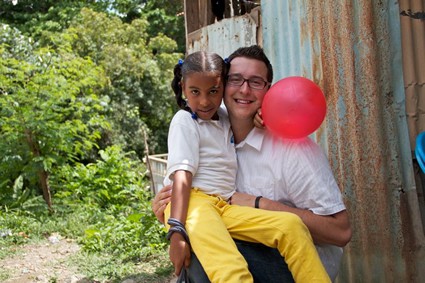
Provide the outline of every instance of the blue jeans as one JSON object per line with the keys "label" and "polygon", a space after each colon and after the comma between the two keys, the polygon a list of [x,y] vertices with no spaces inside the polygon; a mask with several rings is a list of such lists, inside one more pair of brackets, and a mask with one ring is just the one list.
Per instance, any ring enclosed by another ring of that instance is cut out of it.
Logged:
{"label": "blue jeans", "polygon": [[[254,278],[254,283],[272,283],[276,282],[291,283],[295,282],[283,258],[276,249],[265,246],[261,244],[251,243],[235,240],[235,242],[239,250],[244,257],[248,264],[249,269]],[[187,271],[190,283],[210,283],[210,282],[195,254],[192,253],[190,268]]]}

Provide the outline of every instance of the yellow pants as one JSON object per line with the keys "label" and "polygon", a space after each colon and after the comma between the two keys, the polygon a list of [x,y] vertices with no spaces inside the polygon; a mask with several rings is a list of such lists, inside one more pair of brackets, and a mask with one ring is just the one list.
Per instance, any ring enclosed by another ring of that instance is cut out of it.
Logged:
{"label": "yellow pants", "polygon": [[[297,283],[310,282],[331,282],[321,262],[308,229],[299,217],[291,213],[271,211],[236,205],[230,205],[220,197],[208,195],[196,189],[191,190],[187,219],[185,225],[194,253],[196,254],[211,282],[224,282],[228,283],[237,282],[253,282],[253,278],[248,269],[248,265],[243,257],[239,252],[232,238],[250,242],[261,243],[270,247],[277,248],[285,259],[294,278]],[[167,221],[170,216],[170,203],[166,208],[165,215]]]}

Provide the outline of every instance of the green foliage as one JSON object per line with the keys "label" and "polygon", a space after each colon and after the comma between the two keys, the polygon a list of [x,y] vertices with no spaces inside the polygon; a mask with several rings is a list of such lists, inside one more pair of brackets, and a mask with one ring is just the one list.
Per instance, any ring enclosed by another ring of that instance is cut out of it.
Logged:
{"label": "green foliage", "polygon": [[[48,49],[42,48],[34,50],[14,47],[7,44],[13,40],[7,39],[17,34],[6,30],[1,36],[6,43],[0,46],[0,127],[2,135],[0,142],[0,185],[2,189],[9,187],[21,175],[32,190],[37,187],[39,170],[51,172],[55,166],[60,166],[70,161],[83,157],[93,148],[100,137],[101,129],[109,127],[103,115],[105,102],[98,97],[97,92],[105,85],[106,81],[102,69],[95,66],[91,60],[77,57],[64,53],[60,54]],[[23,37],[22,41],[28,41]]]}
{"label": "green foliage", "polygon": [[166,283],[171,281],[171,275],[174,270],[168,259],[168,255],[164,253],[148,258],[144,261],[138,262],[123,262],[113,255],[106,253],[89,253],[84,251],[71,258],[71,264],[78,265],[80,273],[93,280],[93,282],[123,282],[128,279],[130,282],[141,283]]}
{"label": "green foliage", "polygon": [[108,115],[114,129],[109,136],[111,143],[119,143],[124,145],[125,150],[131,151],[135,150],[141,158],[144,151],[144,145],[140,130],[143,126],[148,129],[151,152],[166,152],[166,138],[169,122],[176,108],[170,85],[173,75],[172,71],[175,64],[182,54],[172,52],[178,47],[174,41],[160,33],[153,37],[149,37],[147,30],[149,25],[146,20],[138,19],[129,23],[124,23],[117,17],[95,12],[87,9],[82,9],[81,14],[64,34],[73,50],[81,57],[90,57],[100,66],[104,69],[110,81],[109,87],[105,90],[104,94],[110,97],[112,108]]}
{"label": "green foliage", "polygon": [[152,35],[163,33],[168,37],[172,39],[177,43],[179,47],[178,51],[184,54],[185,48],[185,31],[184,27],[183,6],[183,1],[175,0],[171,1],[158,0],[154,1],[148,1],[147,5],[143,8],[142,18],[145,18],[150,24],[148,28],[148,33]]}
{"label": "green foliage", "polygon": [[63,0],[59,1],[53,0],[40,0],[36,1],[28,0],[17,0],[13,1],[9,0],[2,0],[0,3],[0,18],[2,22],[18,28],[25,34],[37,39],[44,33],[59,32],[68,27],[71,21],[79,12],[84,7],[88,7],[94,10],[101,11],[106,11],[107,5],[101,1],[69,0]]}
{"label": "green foliage", "polygon": [[[58,169],[50,179],[55,201],[55,214],[50,214],[45,210],[39,210],[29,206],[25,209],[7,210],[0,210],[0,246],[7,246],[26,243],[31,240],[36,238],[40,239],[53,233],[58,233],[62,236],[77,238],[83,249],[84,257],[95,260],[89,264],[97,268],[88,273],[94,277],[119,278],[135,272],[136,263],[153,260],[158,257],[163,257],[167,243],[162,225],[156,219],[150,207],[151,192],[147,190],[149,182],[145,175],[146,169],[145,165],[139,162],[135,156],[129,153],[124,153],[117,145],[100,151],[100,159],[95,163],[85,165],[77,163],[73,166],[65,165]],[[163,259],[160,268],[169,268],[170,264],[168,260]],[[42,200],[38,198],[38,204],[43,205]]]}
{"label": "green foliage", "polygon": [[55,196],[60,199],[66,199],[74,205],[90,203],[91,206],[100,209],[112,209],[117,211],[121,210],[120,205],[132,204],[132,200],[147,199],[151,196],[146,191],[142,189],[145,185],[145,166],[139,162],[129,158],[130,153],[123,153],[121,149],[117,146],[113,146],[99,152],[101,158],[95,163],[85,165],[80,163],[76,163],[71,165],[65,165],[58,169],[52,179],[52,189],[56,191]]}
{"label": "green foliage", "polygon": [[154,223],[155,220],[150,212],[140,214],[133,214],[126,217],[121,215],[117,217],[110,217],[86,230],[85,236],[82,240],[85,250],[93,252],[97,252],[101,251],[106,252],[124,261],[145,259],[146,257],[165,249],[168,243],[164,242],[165,234],[162,228]]}
{"label": "green foliage", "polygon": [[46,209],[45,204],[42,199],[40,195],[36,195],[28,188],[24,188],[23,178],[21,174],[14,182],[13,186],[5,186],[3,192],[0,196],[0,203],[4,207],[5,211],[15,210],[36,211],[43,211]]}
{"label": "green foliage", "polygon": [[[112,108],[107,114],[112,127],[110,132],[103,132],[102,140],[98,142],[101,147],[117,143],[122,144],[127,151],[135,150],[141,158],[144,154],[145,148],[140,129],[145,128],[148,135],[148,142],[152,153],[165,152],[168,124],[176,108],[170,85],[172,77],[172,68],[185,50],[185,40],[183,10],[183,2],[179,0],[168,1],[158,0],[147,1],[143,0],[130,1],[122,0],[82,1],[78,0],[54,1],[49,0],[37,1],[19,0],[15,1],[0,1],[0,21],[19,28],[23,34],[31,35],[23,46],[34,44],[54,48],[54,52],[72,54],[93,62],[94,66],[104,68],[110,84],[97,95],[103,97],[109,97]],[[11,42],[10,46],[21,48],[22,40],[18,45]]]}
{"label": "green foliage", "polygon": [[[183,16],[176,16],[183,11],[182,1],[148,0],[108,0],[90,1],[72,0],[56,1],[0,0],[0,22],[0,26],[0,247],[8,247],[56,232],[67,237],[78,238],[85,251],[94,257],[106,252],[111,256],[110,263],[101,262],[94,268],[109,278],[119,278],[130,272],[126,267],[116,270],[111,265],[123,265],[125,261],[141,259],[152,260],[159,254],[163,255],[166,244],[163,229],[151,211],[149,202],[152,196],[146,189],[149,183],[145,175],[146,168],[140,161],[145,151],[145,137],[151,152],[165,152],[168,124],[177,107],[170,87],[173,67],[184,51],[185,45]],[[47,211],[47,206],[40,194],[40,172],[44,173],[53,197],[54,211]],[[164,259],[162,266],[169,271],[170,263]]]}
{"label": "green foliage", "polygon": [[90,212],[92,216],[82,241],[85,249],[94,252],[104,251],[114,255],[123,260],[138,259],[143,258],[164,249],[166,245],[164,232],[151,210],[149,203],[151,196],[150,192],[144,189],[149,182],[145,178],[145,166],[136,161],[134,161],[116,145],[100,152],[101,159],[94,164],[69,166],[64,166],[51,182],[58,188],[55,198],[64,204],[71,206],[85,206],[85,210]]}

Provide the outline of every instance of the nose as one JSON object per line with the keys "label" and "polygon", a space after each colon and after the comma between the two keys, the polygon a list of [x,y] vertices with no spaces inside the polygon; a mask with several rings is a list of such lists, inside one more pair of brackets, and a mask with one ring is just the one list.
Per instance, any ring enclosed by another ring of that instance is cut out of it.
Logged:
{"label": "nose", "polygon": [[250,90],[248,83],[247,79],[246,81],[245,79],[244,81],[240,87],[239,86],[239,91],[240,93],[244,93],[244,94],[249,92]]}
{"label": "nose", "polygon": [[202,99],[201,97],[200,104],[203,108],[204,107],[208,106],[210,103],[209,99],[207,97],[203,97]]}

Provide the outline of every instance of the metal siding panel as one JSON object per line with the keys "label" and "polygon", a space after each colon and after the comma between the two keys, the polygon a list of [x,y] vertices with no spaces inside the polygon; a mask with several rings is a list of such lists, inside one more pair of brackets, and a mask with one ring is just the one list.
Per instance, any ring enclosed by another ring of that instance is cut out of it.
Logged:
{"label": "metal siding panel", "polygon": [[[425,130],[425,56],[423,56],[425,48],[425,0],[400,0],[402,38],[404,69],[404,78],[406,93],[406,108],[410,133],[411,148],[415,149],[415,141],[417,134]],[[422,13],[422,17],[414,16]]]}
{"label": "metal siding panel", "polygon": [[187,48],[188,55],[193,52],[201,50],[215,52],[222,56],[224,58],[230,55],[236,48],[256,44],[257,40],[257,29],[258,25],[254,18],[247,14],[246,15],[222,20],[214,24],[202,28],[198,31],[201,35],[197,35],[197,40],[192,40]]}
{"label": "metal siding panel", "polygon": [[[226,20],[200,29],[188,40],[188,53],[202,49],[216,52],[225,57],[238,47],[257,43],[261,39],[266,52],[273,64],[275,72],[275,80],[292,75],[300,75],[311,79],[322,87],[328,101],[328,115],[321,128],[312,135],[328,153],[330,162],[342,191],[351,219],[354,234],[351,242],[345,249],[345,255],[338,282],[420,282],[424,276],[424,237],[418,201],[418,193],[414,184],[413,172],[405,108],[406,102],[411,103],[410,123],[416,131],[417,116],[423,117],[420,101],[423,85],[422,66],[423,49],[421,43],[411,44],[412,40],[423,39],[424,21],[413,23],[416,35],[404,32],[403,42],[409,40],[403,47],[413,45],[412,49],[418,60],[410,60],[402,53],[406,71],[402,70],[399,8],[396,1],[344,0],[313,1],[309,0],[290,0],[278,1],[262,0],[260,23],[247,15]],[[424,0],[400,0],[403,9],[424,7]],[[416,65],[409,69],[409,62]],[[262,31],[255,30],[262,25]],[[406,81],[403,86],[403,74]],[[416,110],[416,103],[420,104]]]}
{"label": "metal siding panel", "polygon": [[339,282],[419,282],[423,271],[419,268],[424,262],[423,252],[424,240],[422,229],[418,232],[416,228],[421,226],[414,182],[406,119],[401,62],[400,27],[397,2],[391,1],[372,1],[368,0],[348,1],[329,1],[288,0],[284,1],[262,1],[263,45],[274,66],[275,81],[286,76],[299,75],[312,79],[321,86],[327,98],[328,110],[326,121],[314,136],[327,151],[334,172],[342,191],[351,219],[354,234],[351,242],[345,249],[344,261],[339,277]]}

